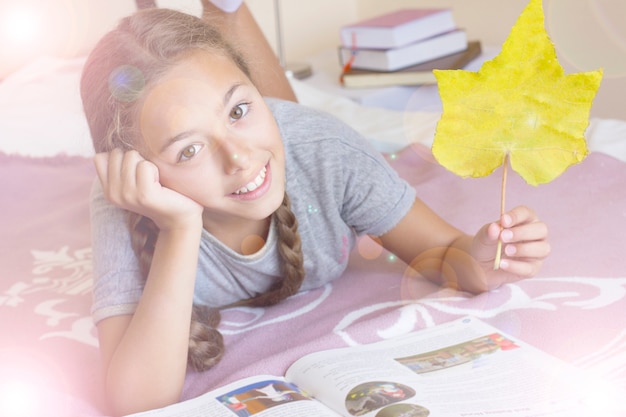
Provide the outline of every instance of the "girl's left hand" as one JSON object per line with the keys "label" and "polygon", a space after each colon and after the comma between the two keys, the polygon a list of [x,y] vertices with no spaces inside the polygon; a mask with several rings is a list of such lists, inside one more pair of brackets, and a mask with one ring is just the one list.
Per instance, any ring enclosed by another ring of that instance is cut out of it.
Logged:
{"label": "girl's left hand", "polygon": [[[475,236],[472,242],[471,249],[472,256],[479,262],[485,272],[486,284],[489,290],[506,283],[533,276],[540,270],[544,260],[550,253],[550,246],[547,241],[548,231],[546,224],[539,220],[534,211],[524,206],[519,206],[504,214],[501,218],[499,223],[493,223],[483,226]],[[494,266],[496,252],[499,238],[502,242],[500,265]]]}

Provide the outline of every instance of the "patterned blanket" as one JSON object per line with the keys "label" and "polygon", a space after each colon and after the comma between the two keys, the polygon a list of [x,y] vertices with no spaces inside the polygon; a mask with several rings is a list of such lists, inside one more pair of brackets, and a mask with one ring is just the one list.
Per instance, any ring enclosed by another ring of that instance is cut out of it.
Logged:
{"label": "patterned blanket", "polygon": [[[419,278],[402,263],[363,238],[351,257],[349,269],[340,279],[322,288],[299,294],[272,308],[243,308],[224,311],[222,329],[226,337],[227,355],[214,370],[188,375],[183,398],[189,398],[241,377],[257,374],[282,374],[288,365],[304,354],[322,349],[373,342],[471,314],[553,355],[587,371],[609,390],[626,390],[626,259],[622,237],[626,231],[626,164],[602,153],[594,153],[552,183],[533,188],[514,175],[508,176],[507,205],[525,204],[534,208],[549,225],[553,251],[538,278],[524,280],[478,296],[443,290]],[[90,317],[91,252],[89,234],[88,193],[95,176],[91,160],[83,157],[34,158],[0,155],[0,189],[3,194],[0,248],[0,415],[75,416],[107,416],[102,394],[96,333]],[[389,156],[390,163],[417,189],[418,195],[453,224],[469,232],[499,216],[500,178],[497,172],[483,179],[459,179],[436,164],[426,147],[415,144]]]}

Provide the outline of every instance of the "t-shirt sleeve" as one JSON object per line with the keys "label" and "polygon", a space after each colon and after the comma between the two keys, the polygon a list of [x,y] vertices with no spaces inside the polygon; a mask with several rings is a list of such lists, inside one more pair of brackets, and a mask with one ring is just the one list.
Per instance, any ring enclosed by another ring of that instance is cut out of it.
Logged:
{"label": "t-shirt sleeve", "polygon": [[314,193],[310,197],[326,210],[337,210],[343,222],[359,234],[381,235],[392,229],[408,212],[415,200],[415,189],[400,177],[384,158],[367,140],[351,127],[330,114],[301,106],[282,103],[279,108],[279,120],[282,120],[281,129],[288,153],[287,158],[291,159],[293,173],[300,178],[297,186],[299,194]]}
{"label": "t-shirt sleeve", "polygon": [[348,128],[348,134],[344,135],[340,143],[342,158],[346,163],[341,164],[344,189],[342,210],[341,214],[347,224],[351,225],[358,234],[382,235],[392,229],[408,212],[415,200],[415,189],[398,175],[396,171],[390,166],[380,152],[373,148],[369,142],[356,132]]}
{"label": "t-shirt sleeve", "polygon": [[140,272],[139,264],[131,245],[130,234],[128,228],[128,212],[117,207],[108,202],[105,197],[98,180],[96,180],[92,188],[90,209],[92,236],[93,264],[93,294],[92,315],[95,323],[105,318],[117,315],[130,314],[134,312],[143,290],[144,281]]}

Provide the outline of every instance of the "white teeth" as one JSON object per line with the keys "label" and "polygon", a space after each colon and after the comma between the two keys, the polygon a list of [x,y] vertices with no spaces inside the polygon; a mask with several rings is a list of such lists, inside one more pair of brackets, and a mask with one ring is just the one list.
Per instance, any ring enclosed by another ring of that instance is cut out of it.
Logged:
{"label": "white teeth", "polygon": [[263,182],[265,178],[266,174],[266,167],[263,167],[263,168],[259,174],[253,181],[249,183],[245,186],[236,191],[234,194],[238,194],[236,195],[247,193],[252,191],[259,187]]}

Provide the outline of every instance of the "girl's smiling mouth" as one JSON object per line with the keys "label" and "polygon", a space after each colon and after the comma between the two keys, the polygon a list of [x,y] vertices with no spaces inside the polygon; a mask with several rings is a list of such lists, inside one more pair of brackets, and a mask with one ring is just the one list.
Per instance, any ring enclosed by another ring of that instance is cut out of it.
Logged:
{"label": "girl's smiling mouth", "polygon": [[231,194],[231,196],[246,200],[252,200],[257,198],[266,193],[271,183],[271,176],[270,167],[269,163],[265,166],[264,166],[257,176],[251,181]]}

